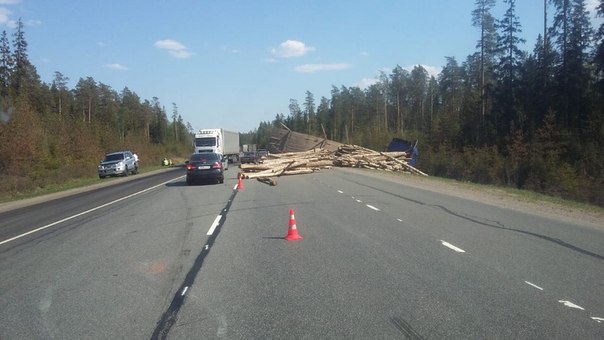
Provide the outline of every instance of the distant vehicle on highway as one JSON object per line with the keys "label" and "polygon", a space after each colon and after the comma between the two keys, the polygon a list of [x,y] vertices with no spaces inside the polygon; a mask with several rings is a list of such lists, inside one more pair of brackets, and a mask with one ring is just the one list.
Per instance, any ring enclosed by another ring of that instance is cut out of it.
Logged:
{"label": "distant vehicle on highway", "polygon": [[243,154],[240,158],[240,162],[241,164],[250,163],[257,163],[258,159],[257,153],[254,151],[250,151],[252,152],[244,152]]}
{"label": "distant vehicle on highway", "polygon": [[98,167],[98,176],[102,179],[108,176],[119,176],[117,175],[126,176],[138,173],[138,161],[132,152],[128,150],[114,152],[106,154],[104,158],[100,163]]}
{"label": "distant vehicle on highway", "polygon": [[212,180],[220,183],[224,183],[224,164],[227,160],[226,156],[224,156],[218,153],[208,152],[202,153],[194,153],[186,163],[186,184],[191,185],[198,181],[205,180]]}
{"label": "distant vehicle on highway", "polygon": [[264,149],[261,149],[257,150],[257,159],[260,160],[262,159],[262,157],[268,156],[269,153],[268,150]]}

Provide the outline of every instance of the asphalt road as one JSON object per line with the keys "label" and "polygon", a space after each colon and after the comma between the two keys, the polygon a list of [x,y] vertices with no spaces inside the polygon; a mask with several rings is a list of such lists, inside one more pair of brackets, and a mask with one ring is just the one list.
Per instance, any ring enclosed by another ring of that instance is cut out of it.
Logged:
{"label": "asphalt road", "polygon": [[[599,229],[520,212],[405,185],[403,179],[385,180],[357,171],[334,169],[319,173],[279,178],[277,187],[246,179],[238,191],[235,167],[227,171],[226,183],[186,186],[182,170],[165,172],[26,207],[0,212],[0,339],[157,339],[306,339],[329,338],[356,339],[499,339],[604,339],[604,232]],[[294,209],[296,225],[303,241],[283,241],[288,231],[289,209]]]}

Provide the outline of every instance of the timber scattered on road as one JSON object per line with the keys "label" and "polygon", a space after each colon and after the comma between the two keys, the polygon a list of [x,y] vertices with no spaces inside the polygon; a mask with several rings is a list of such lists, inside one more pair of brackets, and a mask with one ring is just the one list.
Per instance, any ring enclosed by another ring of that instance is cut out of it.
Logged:
{"label": "timber scattered on road", "polygon": [[410,160],[410,154],[403,152],[381,152],[354,145],[341,145],[335,152],[324,149],[318,149],[300,152],[294,152],[271,154],[262,158],[258,164],[241,164],[239,176],[246,179],[256,178],[270,185],[276,185],[276,181],[271,182],[268,178],[290,175],[307,174],[324,169],[329,169],[333,167],[346,167],[365,168],[396,172],[401,172],[426,176],[428,175],[406,163]]}

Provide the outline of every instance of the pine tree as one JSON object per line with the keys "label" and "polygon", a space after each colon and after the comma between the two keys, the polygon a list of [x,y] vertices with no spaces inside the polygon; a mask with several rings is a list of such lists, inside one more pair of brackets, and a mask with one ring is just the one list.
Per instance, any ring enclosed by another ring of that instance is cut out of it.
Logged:
{"label": "pine tree", "polygon": [[556,9],[552,31],[552,37],[556,38],[556,46],[560,56],[560,60],[557,66],[557,78],[559,86],[557,96],[559,100],[558,107],[559,115],[558,120],[567,128],[577,129],[582,126],[589,99],[585,91],[588,87],[589,77],[587,66],[588,58],[587,54],[593,33],[589,19],[589,14],[586,8],[584,0],[551,0]]}
{"label": "pine tree", "polygon": [[9,93],[11,72],[13,65],[13,60],[11,54],[10,46],[6,31],[2,31],[0,38],[0,94],[3,98],[7,97]]}
{"label": "pine tree", "polygon": [[[602,22],[595,35],[595,45],[594,62],[597,68],[599,82],[600,86],[599,88],[601,95],[604,95],[604,22]],[[603,18],[604,16],[604,0],[600,0],[600,2],[596,9],[598,17]]]}
{"label": "pine tree", "polygon": [[494,54],[496,50],[497,34],[495,26],[495,20],[491,13],[492,8],[495,6],[495,0],[475,0],[476,9],[472,13],[472,24],[480,29],[480,38],[476,46],[480,51],[480,78],[479,82],[480,86],[481,116],[481,121],[483,140],[486,140],[486,129],[485,122],[487,110],[487,98],[489,95],[487,88],[490,82],[492,66],[494,63]]}
{"label": "pine tree", "polygon": [[27,48],[28,45],[25,39],[24,28],[23,22],[19,19],[17,23],[17,29],[13,36],[13,52],[12,59],[14,63],[12,78],[12,86],[16,95],[19,95],[22,89],[26,85],[27,79],[27,74],[30,63],[28,59]]}
{"label": "pine tree", "polygon": [[517,82],[522,61],[524,58],[524,52],[520,50],[518,45],[526,41],[518,36],[522,31],[519,19],[516,14],[516,0],[503,0],[509,5],[503,19],[497,22],[497,27],[500,31],[497,48],[500,56],[498,66],[498,80],[499,84],[497,93],[499,113],[496,125],[500,140],[510,132],[511,122],[517,118]]}
{"label": "pine tree", "polygon": [[52,90],[55,94],[56,99],[57,103],[57,113],[59,117],[63,117],[63,99],[67,91],[67,83],[69,80],[69,78],[65,76],[60,72],[56,71],[54,79],[52,83]]}

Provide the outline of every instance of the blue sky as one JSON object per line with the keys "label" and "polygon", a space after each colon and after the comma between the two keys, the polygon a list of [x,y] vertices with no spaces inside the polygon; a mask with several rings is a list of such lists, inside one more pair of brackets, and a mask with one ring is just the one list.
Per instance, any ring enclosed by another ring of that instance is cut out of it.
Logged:
{"label": "blue sky", "polygon": [[[20,18],[24,23],[30,61],[34,64],[44,82],[51,83],[56,70],[70,78],[69,88],[73,88],[80,78],[92,77],[120,92],[126,86],[144,99],[158,97],[170,116],[175,102],[184,121],[190,122],[194,129],[220,127],[235,131],[246,132],[256,128],[261,121],[272,121],[278,112],[287,115],[290,97],[303,103],[306,91],[313,92],[317,105],[322,96],[329,98],[332,85],[365,87],[377,78],[381,70],[389,73],[397,65],[407,68],[420,63],[431,72],[438,72],[445,63],[445,56],[452,56],[462,63],[474,50],[480,32],[470,24],[475,0],[306,0],[302,1],[274,0],[212,0],[0,0],[0,26],[10,34],[14,31],[14,22]],[[517,7],[526,43],[522,48],[531,52],[542,27],[542,0],[519,0]],[[499,0],[493,13],[496,18],[502,18],[503,0]],[[597,0],[589,0],[591,10]]]}

